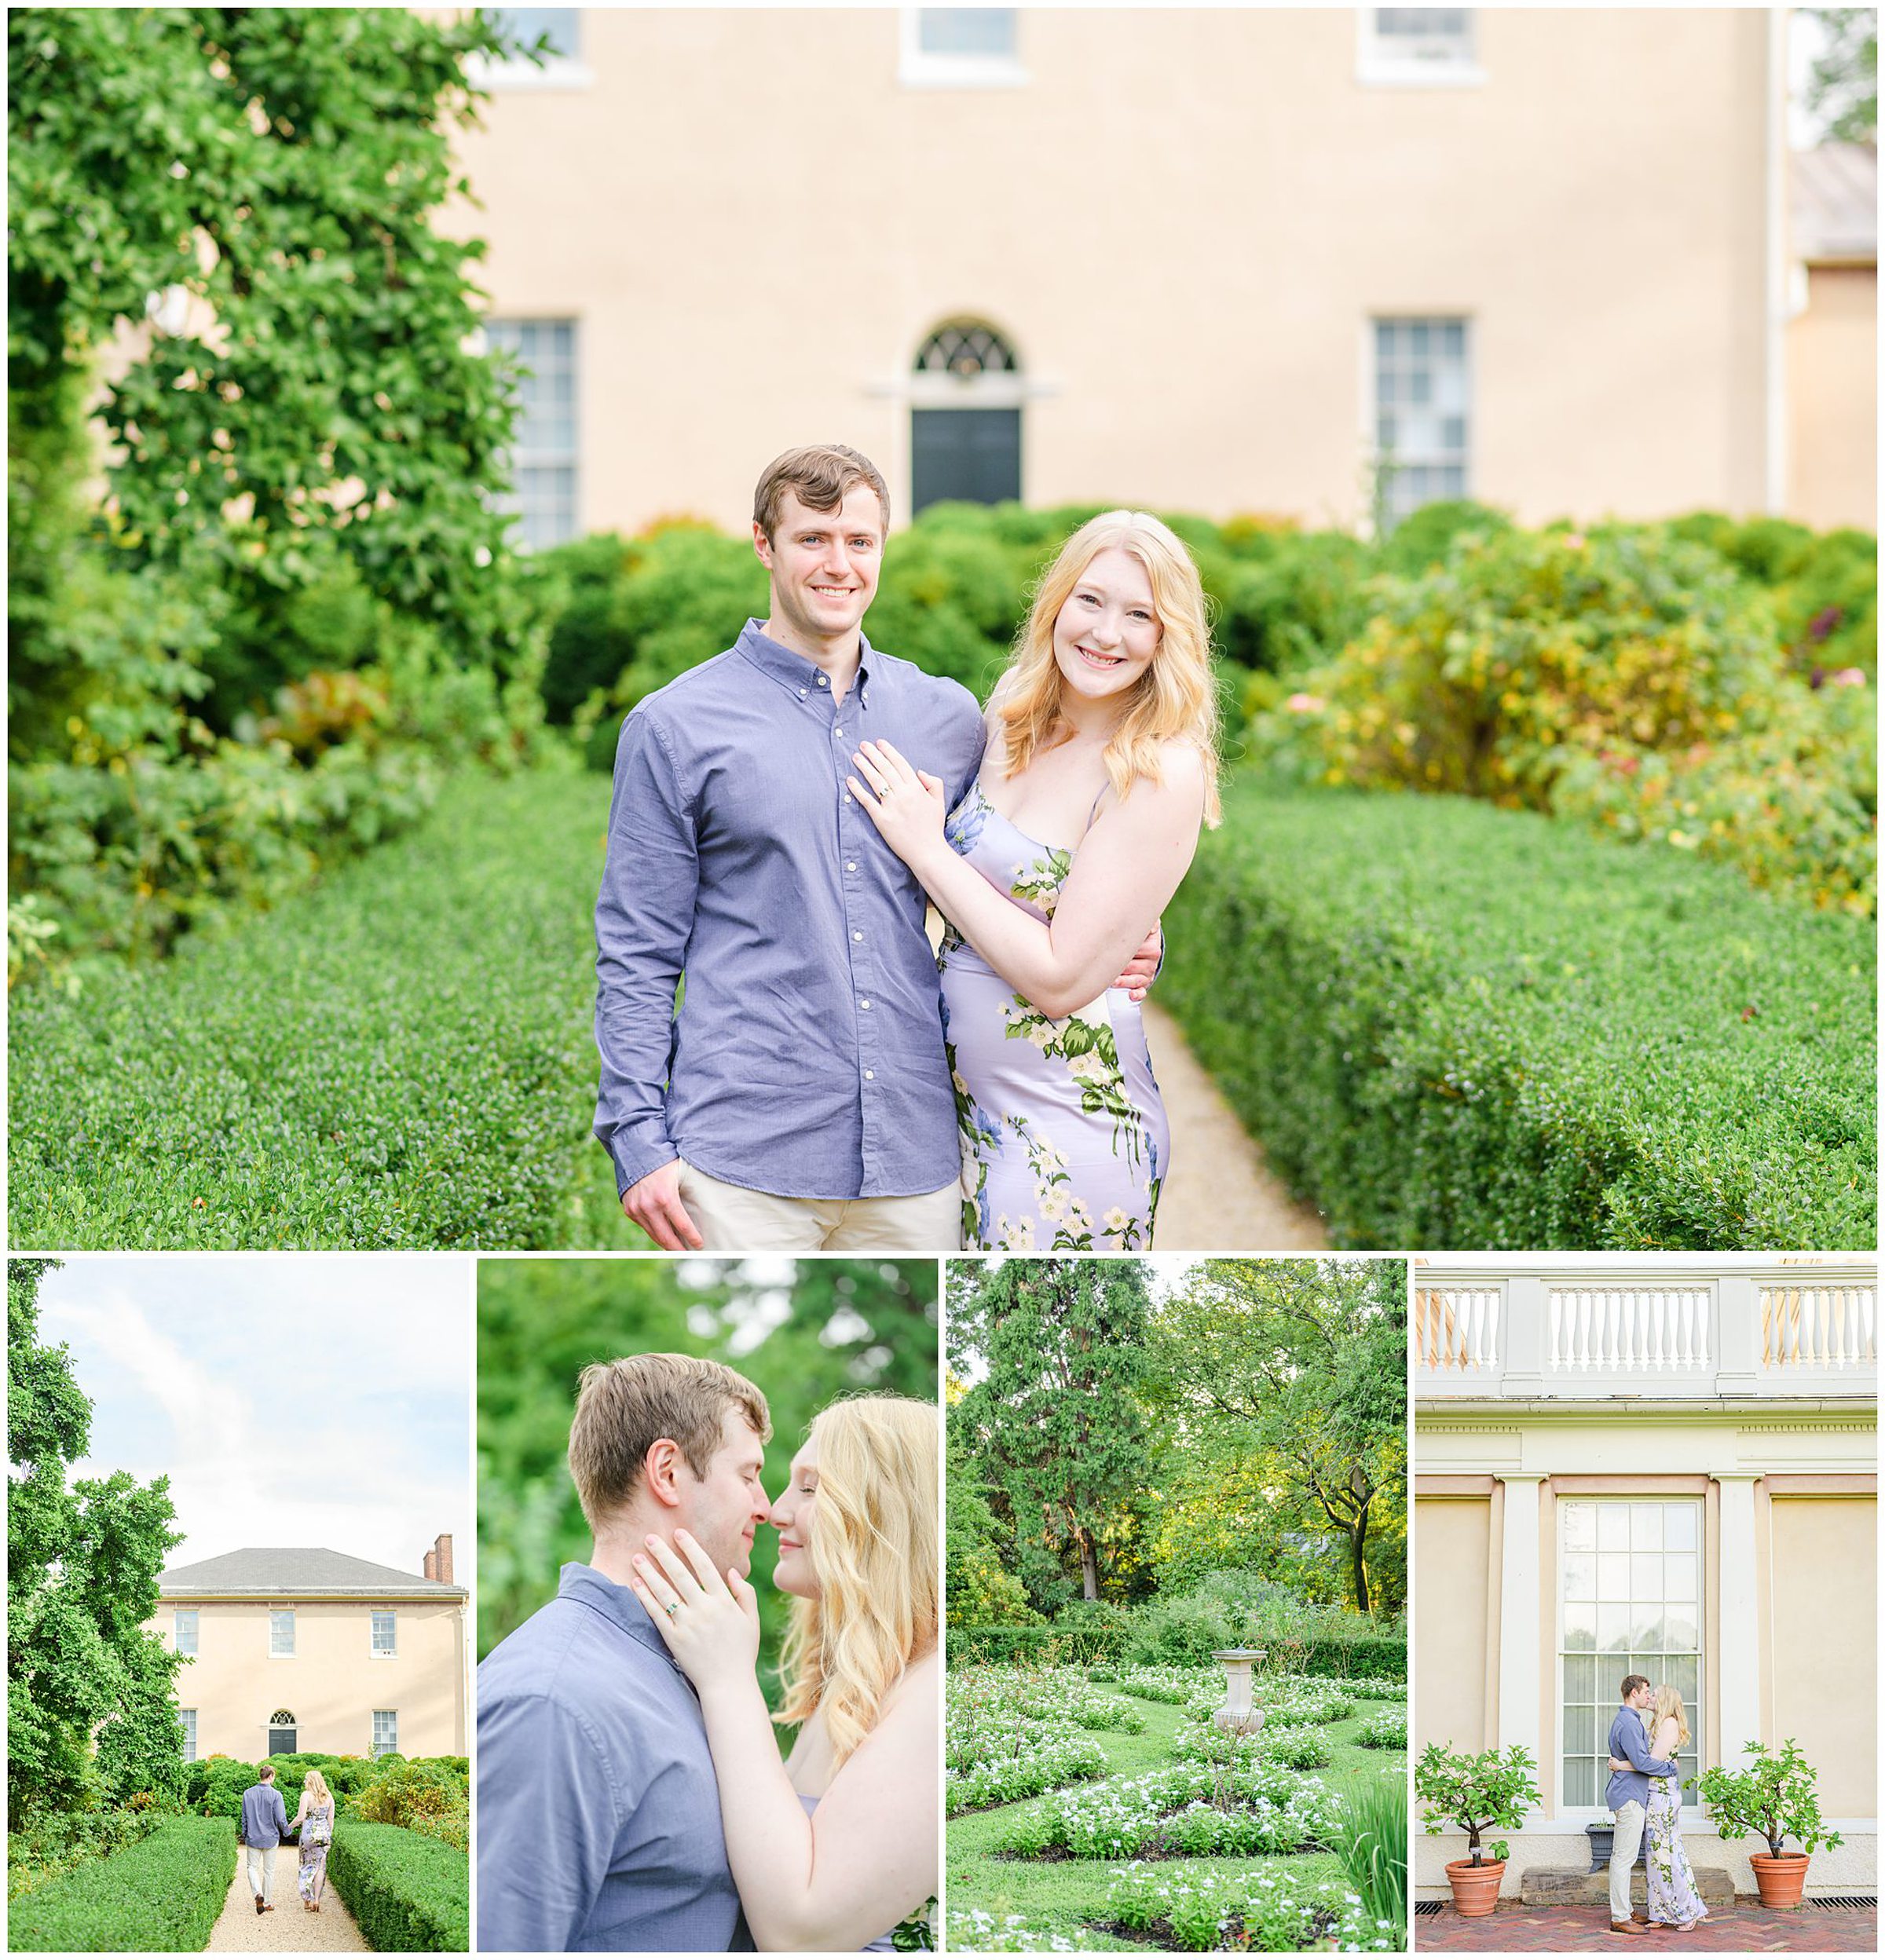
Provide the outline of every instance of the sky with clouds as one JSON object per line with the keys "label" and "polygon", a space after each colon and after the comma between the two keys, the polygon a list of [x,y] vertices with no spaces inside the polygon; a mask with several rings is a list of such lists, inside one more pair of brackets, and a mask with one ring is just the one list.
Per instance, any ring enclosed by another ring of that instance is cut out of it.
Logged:
{"label": "sky with clouds", "polygon": [[437,1533],[452,1533],[462,1583],[474,1540],[470,1429],[473,1262],[456,1256],[221,1254],[207,1256],[68,1256],[38,1289],[40,1338],[69,1347],[77,1382],[94,1405],[89,1453],[73,1475],[128,1470],[142,1481],[167,1473],[184,1540],[169,1563],[186,1564],[248,1546],[320,1546],[415,1574]]}

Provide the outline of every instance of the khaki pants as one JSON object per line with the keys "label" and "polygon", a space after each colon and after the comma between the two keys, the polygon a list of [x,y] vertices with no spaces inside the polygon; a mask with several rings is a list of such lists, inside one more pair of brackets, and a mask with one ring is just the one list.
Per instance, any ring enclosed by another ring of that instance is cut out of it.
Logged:
{"label": "khaki pants", "polygon": [[1611,1919],[1614,1922],[1627,1921],[1631,1915],[1631,1873],[1640,1849],[1645,1819],[1645,1807],[1638,1802],[1630,1801],[1615,1813],[1616,1821],[1609,1872]]}
{"label": "khaki pants", "polygon": [[272,1888],[273,1874],[277,1846],[262,1848],[250,1846],[246,1848],[246,1867],[248,1881],[253,1893],[266,1902]]}
{"label": "khaki pants", "polygon": [[912,1196],[829,1200],[790,1198],[751,1190],[713,1179],[682,1161],[679,1187],[679,1198],[705,1241],[705,1249],[712,1252],[847,1250],[905,1253],[953,1252],[961,1249],[961,1192],[957,1180],[936,1192]]}

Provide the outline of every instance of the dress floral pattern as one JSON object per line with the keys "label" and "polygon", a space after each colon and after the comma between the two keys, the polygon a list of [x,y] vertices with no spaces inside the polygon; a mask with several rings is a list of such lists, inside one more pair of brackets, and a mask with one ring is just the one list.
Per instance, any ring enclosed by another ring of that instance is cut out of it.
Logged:
{"label": "dress floral pattern", "polygon": [[302,1823],[298,1851],[298,1889],[300,1900],[306,1904],[319,1904],[324,1890],[326,1861],[332,1831],[333,1806],[330,1804],[311,1806]]}
{"label": "dress floral pattern", "polygon": [[1653,1924],[1677,1925],[1705,1918],[1709,1915],[1697,1889],[1681,1833],[1681,1801],[1678,1779],[1669,1777],[1651,1777],[1645,1827],[1648,1844],[1645,1861],[1649,1918]]}
{"label": "dress floral pattern", "polygon": [[[963,1241],[968,1249],[1029,1251],[1149,1249],[1169,1150],[1168,1122],[1151,1070],[1140,1011],[1122,989],[1057,1020],[1038,1011],[998,976],[951,926],[946,928],[939,960],[946,1031],[962,1145]],[[975,783],[948,820],[945,832],[953,849],[1013,902],[1043,921],[1051,920],[1075,854],[1033,840],[995,810]]]}

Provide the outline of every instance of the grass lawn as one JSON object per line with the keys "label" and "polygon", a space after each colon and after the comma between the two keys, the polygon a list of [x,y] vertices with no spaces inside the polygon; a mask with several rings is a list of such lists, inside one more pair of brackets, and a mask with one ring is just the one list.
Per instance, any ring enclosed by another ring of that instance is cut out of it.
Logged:
{"label": "grass lawn", "polygon": [[[1018,1914],[1033,1929],[1094,1950],[1154,1951],[1144,1939],[1101,1929],[1109,1878],[1122,1861],[1109,1859],[1034,1861],[994,1856],[992,1852],[1015,1818],[1043,1801],[1038,1797],[959,1816],[948,1823],[946,1835],[946,1909],[950,1913],[979,1910],[997,1920]],[[1180,1707],[1129,1697],[1146,1726],[1140,1735],[1099,1731],[1094,1735],[1107,1761],[1110,1776],[1134,1776],[1173,1764],[1172,1742],[1188,1724]],[[1345,1791],[1406,1762],[1403,1753],[1361,1747],[1352,1739],[1362,1722],[1382,1704],[1364,1702],[1349,1717],[1317,1730],[1331,1747],[1329,1767],[1314,1772],[1334,1790]],[[1159,1861],[1160,1874],[1203,1872],[1256,1878],[1284,1869],[1298,1881],[1344,1882],[1339,1864],[1331,1855],[1313,1853],[1285,1856],[1181,1859]],[[1100,1684],[1106,1694],[1118,1692],[1112,1684]]]}
{"label": "grass lawn", "polygon": [[73,1000],[46,990],[13,1002],[9,1040],[11,1221],[15,1247],[617,1247],[648,1244],[620,1214],[608,1161],[589,1135],[595,1085],[592,909],[602,867],[609,783],[595,773],[548,769],[506,779],[471,773],[451,782],[424,825],[271,912],[188,942],[169,963],[96,976]]}

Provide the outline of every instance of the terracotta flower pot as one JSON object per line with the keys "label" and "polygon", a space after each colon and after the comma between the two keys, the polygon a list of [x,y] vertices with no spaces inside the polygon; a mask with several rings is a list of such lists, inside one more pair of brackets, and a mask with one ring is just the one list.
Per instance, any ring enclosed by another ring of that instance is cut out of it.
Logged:
{"label": "terracotta flower pot", "polygon": [[1462,1917],[1489,1916],[1495,1908],[1505,1868],[1505,1861],[1485,1861],[1475,1866],[1470,1858],[1448,1862],[1445,1869],[1452,1892],[1455,1907]]}
{"label": "terracotta flower pot", "polygon": [[1804,1853],[1776,1855],[1750,1853],[1750,1863],[1754,1872],[1762,1908],[1774,1910],[1798,1909],[1801,1906],[1804,1881],[1810,1858]]}

